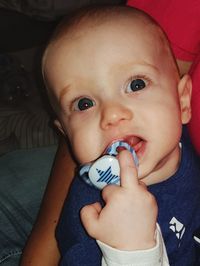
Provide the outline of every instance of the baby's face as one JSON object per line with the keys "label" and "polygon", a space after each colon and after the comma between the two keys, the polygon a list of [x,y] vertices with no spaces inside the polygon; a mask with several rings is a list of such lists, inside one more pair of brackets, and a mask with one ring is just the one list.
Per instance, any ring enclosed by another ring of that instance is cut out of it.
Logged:
{"label": "baby's face", "polygon": [[136,151],[139,161],[139,178],[148,184],[159,182],[175,172],[178,165],[180,153],[178,144],[181,134],[182,123],[187,122],[180,109],[180,98],[177,88],[179,83],[179,79],[172,62],[166,53],[155,33],[148,34],[150,31],[136,25],[128,25],[122,23],[115,26],[111,23],[85,31],[70,39],[64,38],[56,43],[50,51],[46,61],[45,74],[52,89],[57,103],[59,104],[60,110],[58,115],[63,132],[68,136],[77,159],[81,163],[86,163],[94,160],[103,154],[107,146],[117,140],[123,140],[129,143]]}

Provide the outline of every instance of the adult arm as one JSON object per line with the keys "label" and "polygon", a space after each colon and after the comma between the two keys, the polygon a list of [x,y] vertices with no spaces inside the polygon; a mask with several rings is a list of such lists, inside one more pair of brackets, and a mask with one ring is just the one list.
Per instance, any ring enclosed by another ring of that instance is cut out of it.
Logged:
{"label": "adult arm", "polygon": [[55,230],[65,198],[68,192],[69,187],[73,178],[74,173],[75,163],[72,158],[66,143],[64,139],[62,138],[59,145],[51,175],[47,186],[38,216],[36,223],[33,228],[32,232],[28,240],[25,248],[22,255],[21,266],[35,265],[40,266],[53,266],[57,265],[60,257],[55,237]]}

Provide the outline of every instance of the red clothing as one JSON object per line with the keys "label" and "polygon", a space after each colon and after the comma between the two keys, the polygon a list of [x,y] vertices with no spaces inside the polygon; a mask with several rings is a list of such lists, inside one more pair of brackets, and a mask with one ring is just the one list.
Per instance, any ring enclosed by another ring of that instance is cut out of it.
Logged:
{"label": "red clothing", "polygon": [[166,33],[169,39],[176,58],[185,61],[194,61],[193,65],[190,72],[192,79],[193,83],[192,104],[192,118],[189,124],[189,130],[192,142],[200,155],[200,84],[200,16],[200,0],[181,0],[128,0],[127,5],[135,7],[144,11],[150,15],[159,23]]}
{"label": "red clothing", "polygon": [[183,60],[189,61],[193,61],[196,55],[200,53],[200,1],[198,0],[188,1],[190,0],[141,0],[128,0],[127,3],[129,6],[133,6],[144,11],[153,17],[161,26],[165,31],[170,41],[176,57]]}
{"label": "red clothing", "polygon": [[192,118],[188,126],[189,131],[192,142],[194,146],[198,153],[199,155],[200,153],[200,53],[199,56],[194,63],[191,69],[190,74],[192,78],[193,87],[192,96],[191,107],[192,105]]}

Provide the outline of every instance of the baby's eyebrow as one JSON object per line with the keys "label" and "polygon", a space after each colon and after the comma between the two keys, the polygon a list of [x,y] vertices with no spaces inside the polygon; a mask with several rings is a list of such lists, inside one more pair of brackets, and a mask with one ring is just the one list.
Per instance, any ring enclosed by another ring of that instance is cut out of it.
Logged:
{"label": "baby's eyebrow", "polygon": [[157,66],[147,63],[146,66],[152,69],[157,72],[159,72],[159,68]]}
{"label": "baby's eyebrow", "polygon": [[127,64],[120,64],[120,69],[124,69],[125,71],[129,69],[136,70],[134,71],[143,70],[150,70],[156,73],[159,73],[160,71],[160,70],[157,66],[146,61],[132,61]]}
{"label": "baby's eyebrow", "polygon": [[159,68],[156,66],[150,63],[143,61],[144,62],[139,62],[138,65],[139,66],[146,68],[148,68],[156,72],[159,72]]}
{"label": "baby's eyebrow", "polygon": [[66,85],[63,89],[61,89],[59,96],[59,102],[61,103],[63,98],[67,95],[65,94],[68,94],[71,90],[71,86],[70,85]]}

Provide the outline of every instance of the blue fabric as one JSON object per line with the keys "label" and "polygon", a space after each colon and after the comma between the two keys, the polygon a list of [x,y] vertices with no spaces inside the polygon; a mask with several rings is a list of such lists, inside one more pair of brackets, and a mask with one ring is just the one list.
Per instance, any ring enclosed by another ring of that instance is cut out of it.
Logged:
{"label": "blue fabric", "polygon": [[57,236],[58,242],[60,249],[62,258],[61,265],[78,266],[92,266],[101,265],[101,254],[99,249],[94,239],[92,239],[88,236],[80,222],[80,218],[79,214],[82,207],[93,202],[98,201],[102,202],[99,190],[86,184],[83,180],[78,177],[75,177],[65,202],[57,230]]}
{"label": "blue fabric", "polygon": [[195,265],[195,253],[199,251],[196,248],[196,244],[193,238],[193,234],[200,226],[200,165],[199,158],[194,154],[189,146],[183,145],[182,152],[182,159],[180,167],[174,176],[164,182],[149,187],[149,189],[155,196],[157,200],[159,210],[158,219],[158,223],[160,224],[166,245],[167,251],[170,261],[170,266],[184,266]]}
{"label": "blue fabric", "polygon": [[[200,265],[196,261],[196,252],[200,252],[196,248],[196,244],[193,238],[193,232],[200,227],[200,166],[198,157],[193,152],[192,148],[188,143],[184,143],[182,149],[182,158],[180,166],[177,172],[166,181],[149,187],[149,189],[156,197],[159,209],[158,221],[161,227],[167,249],[170,262],[170,266],[189,266]],[[64,206],[60,221],[57,227],[57,236],[62,258],[60,264],[62,266],[77,266],[81,265],[88,266],[101,266],[101,257],[99,249],[94,239],[90,238],[85,231],[81,223],[79,215],[80,210],[84,205],[101,200],[100,191],[87,185],[80,178],[75,177]],[[80,264],[82,260],[84,263]]]}
{"label": "blue fabric", "polygon": [[56,146],[26,150],[20,150],[6,154],[0,158],[0,265],[5,266],[14,266],[19,265],[19,260],[25,243],[34,223],[48,179],[53,161],[56,150]]}

